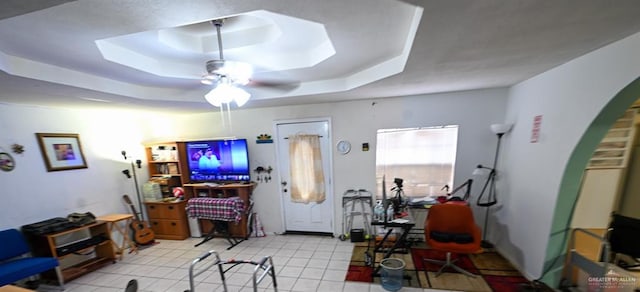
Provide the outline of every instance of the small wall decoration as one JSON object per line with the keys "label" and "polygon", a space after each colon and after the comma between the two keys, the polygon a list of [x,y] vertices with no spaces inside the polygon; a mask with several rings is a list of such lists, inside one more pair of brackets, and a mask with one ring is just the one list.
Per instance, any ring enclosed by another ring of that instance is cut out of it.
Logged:
{"label": "small wall decoration", "polygon": [[17,154],[22,154],[24,151],[24,146],[16,143],[11,145],[13,152]]}
{"label": "small wall decoration", "polygon": [[258,136],[257,137],[256,143],[258,144],[273,143],[273,141],[271,135],[266,134],[262,134]]}
{"label": "small wall decoration", "polygon": [[542,119],[542,115],[536,115],[538,116],[534,116],[533,123],[532,132],[531,136],[530,143],[536,143],[538,142],[540,137],[541,123]]}
{"label": "small wall decoration", "polygon": [[12,156],[8,153],[4,152],[0,152],[0,170],[8,172],[11,171],[15,168],[15,162]]}
{"label": "small wall decoration", "polygon": [[259,182],[266,182],[264,183],[271,181],[271,177],[270,173],[272,172],[273,168],[270,166],[266,167],[266,168],[262,166],[259,166],[253,171],[257,173],[257,178],[255,179]]}
{"label": "small wall decoration", "polygon": [[47,172],[76,169],[87,168],[86,160],[83,153],[78,134],[41,133],[36,133],[41,152],[47,168]]}

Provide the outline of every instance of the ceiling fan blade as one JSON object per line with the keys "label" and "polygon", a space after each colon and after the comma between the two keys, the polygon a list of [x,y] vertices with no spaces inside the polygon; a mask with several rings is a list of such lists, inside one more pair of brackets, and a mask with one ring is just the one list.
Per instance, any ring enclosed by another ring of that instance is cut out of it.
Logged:
{"label": "ceiling fan blade", "polygon": [[279,81],[271,80],[252,80],[246,85],[254,88],[264,88],[273,89],[281,91],[290,91],[295,89],[300,86],[300,81],[287,81],[283,80]]}

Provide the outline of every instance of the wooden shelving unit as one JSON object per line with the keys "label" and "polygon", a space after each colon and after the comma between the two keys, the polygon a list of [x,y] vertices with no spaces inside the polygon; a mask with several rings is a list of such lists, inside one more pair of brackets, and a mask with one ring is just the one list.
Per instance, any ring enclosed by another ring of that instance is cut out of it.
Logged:
{"label": "wooden shelving unit", "polygon": [[171,197],[173,188],[181,186],[183,184],[182,177],[182,170],[180,159],[183,152],[179,151],[180,143],[176,142],[163,143],[152,144],[145,146],[148,164],[148,168],[150,177],[149,179],[160,184],[163,197]]}
{"label": "wooden shelving unit", "polygon": [[[190,236],[188,221],[185,209],[188,198],[203,196],[210,197],[240,197],[245,203],[245,210],[249,208],[251,195],[255,184],[227,184],[221,185],[201,184],[189,184],[188,164],[186,160],[186,149],[185,142],[170,142],[147,144],[146,149],[150,179],[160,183],[163,197],[172,197],[171,189],[179,186],[183,187],[185,194],[185,201],[168,203],[164,202],[145,202],[146,210],[149,217],[150,224],[157,238],[182,240]],[[246,213],[238,224],[229,224],[231,236],[245,238],[249,236],[249,231],[247,225],[250,213]],[[205,234],[209,232],[213,224],[207,220],[199,220],[201,232]]]}
{"label": "wooden shelving unit", "polygon": [[[29,241],[32,246],[34,255],[39,256],[56,257],[60,263],[63,280],[67,282],[111,263],[115,263],[116,256],[106,222],[99,221],[95,223],[63,231],[45,235],[37,236],[30,236]],[[55,279],[55,275],[51,275],[51,279]],[[48,278],[49,276],[45,274],[44,276]]]}

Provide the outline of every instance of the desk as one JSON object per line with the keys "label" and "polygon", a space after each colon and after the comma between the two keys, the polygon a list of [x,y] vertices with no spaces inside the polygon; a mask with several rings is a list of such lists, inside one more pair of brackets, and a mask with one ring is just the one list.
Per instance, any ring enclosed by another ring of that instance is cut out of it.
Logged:
{"label": "desk", "polygon": [[[382,240],[376,244],[374,251],[374,259],[376,253],[384,253],[383,259],[388,258],[393,253],[401,253],[405,254],[410,252],[409,250],[410,244],[408,244],[407,237],[412,229],[415,225],[415,223],[409,212],[407,217],[399,218],[407,220],[406,222],[396,222],[392,221],[388,222],[378,221],[373,221],[371,226],[382,226],[385,228],[389,228]],[[402,231],[401,235],[397,238],[391,247],[386,247],[389,237],[393,230],[393,228],[400,228]],[[376,268],[375,266],[375,259],[372,263],[374,267],[373,277],[379,276],[381,267],[379,264]]]}
{"label": "desk", "polygon": [[408,205],[407,209],[413,219],[414,219],[415,225],[410,232],[409,237],[412,240],[425,242],[426,240],[424,237],[424,225],[430,208],[434,204],[420,204],[418,205]]}
{"label": "desk", "polygon": [[114,229],[123,237],[119,246],[114,240],[111,241],[114,248],[119,256],[119,258],[121,261],[125,250],[127,246],[131,249],[130,252],[137,252],[137,247],[131,240],[127,231],[127,227],[132,223],[133,218],[133,214],[109,214],[95,218],[98,220],[107,222],[107,230],[110,236],[111,236]]}

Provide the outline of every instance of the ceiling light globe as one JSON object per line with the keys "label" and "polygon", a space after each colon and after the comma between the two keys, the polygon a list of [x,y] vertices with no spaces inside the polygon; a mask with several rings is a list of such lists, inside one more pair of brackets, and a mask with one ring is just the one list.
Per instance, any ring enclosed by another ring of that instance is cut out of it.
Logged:
{"label": "ceiling light globe", "polygon": [[237,89],[239,90],[236,96],[235,97],[235,101],[238,107],[242,107],[243,105],[247,103],[251,95],[247,92],[242,89],[238,88]]}
{"label": "ceiling light globe", "polygon": [[206,94],[205,96],[205,100],[212,105],[216,107],[221,107],[222,103],[220,98],[214,93],[213,92],[215,89]]}
{"label": "ceiling light globe", "polygon": [[230,103],[234,100],[239,107],[243,105],[247,102],[251,95],[244,90],[226,83],[222,83],[205,95],[205,99],[214,106],[219,107],[226,103]]}
{"label": "ceiling light globe", "polygon": [[512,124],[493,124],[490,126],[493,133],[496,134],[504,134],[510,131],[512,126]]}

